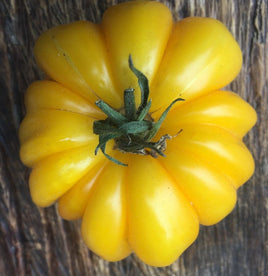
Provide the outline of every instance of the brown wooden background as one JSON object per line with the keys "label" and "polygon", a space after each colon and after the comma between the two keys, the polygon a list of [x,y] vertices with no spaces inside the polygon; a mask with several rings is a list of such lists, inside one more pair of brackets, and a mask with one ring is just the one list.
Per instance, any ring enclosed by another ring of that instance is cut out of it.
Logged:
{"label": "brown wooden background", "polygon": [[18,127],[25,113],[23,102],[24,93],[28,85],[35,80],[41,78],[41,74],[36,65],[33,56],[34,42],[42,32],[53,26],[81,19],[86,19],[98,22],[106,8],[120,1],[110,0],[99,1],[81,0],[0,0],[0,276],[27,275],[105,275],[124,275],[128,276],[139,275],[198,275],[227,276],[268,275],[267,259],[268,245],[267,241],[268,177],[268,78],[267,13],[268,5],[266,0],[217,1],[179,0],[163,0],[171,9],[175,19],[191,16],[208,16],[216,18],[224,22],[238,41],[243,50],[244,64],[240,76],[229,86],[248,101],[258,112],[258,123],[245,139],[256,161],[256,173],[238,192],[238,203],[232,214],[215,226],[201,228],[197,241],[171,266],[164,268],[155,268],[145,265],[133,255],[118,263],[108,263],[89,251],[81,240],[79,222],[65,222],[58,216],[55,206],[45,209],[39,209],[31,202],[27,181],[30,172],[19,160],[19,144],[17,136]]}

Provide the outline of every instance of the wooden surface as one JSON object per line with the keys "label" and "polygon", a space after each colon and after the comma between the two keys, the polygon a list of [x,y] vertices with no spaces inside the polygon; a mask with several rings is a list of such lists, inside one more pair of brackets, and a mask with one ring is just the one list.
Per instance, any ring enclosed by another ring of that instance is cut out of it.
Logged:
{"label": "wooden surface", "polygon": [[231,31],[243,49],[244,64],[240,76],[229,86],[244,98],[258,111],[258,122],[252,131],[245,137],[245,141],[252,152],[256,163],[256,173],[238,192],[238,202],[235,209],[226,219],[214,226],[201,228],[197,241],[171,266],[164,268],[156,268],[145,265],[133,255],[118,263],[110,263],[103,260],[88,250],[81,240],[79,222],[65,222],[59,217],[55,206],[40,210],[33,204],[29,195],[28,182],[29,170],[19,161],[19,143],[17,135],[19,125],[25,113],[23,102],[24,93],[29,84],[42,76],[34,61],[33,54],[34,42],[42,32],[53,26],[81,19],[86,19],[99,22],[105,9],[119,1],[108,0],[104,1],[76,0],[0,0],[0,155],[0,276],[27,275],[117,275],[180,275],[245,276],[249,275],[260,276],[268,275],[267,245],[268,171],[268,86],[267,52],[267,1],[247,0],[236,1],[182,0],[170,0],[164,1],[171,9],[175,19],[191,16],[209,16],[221,20]]}

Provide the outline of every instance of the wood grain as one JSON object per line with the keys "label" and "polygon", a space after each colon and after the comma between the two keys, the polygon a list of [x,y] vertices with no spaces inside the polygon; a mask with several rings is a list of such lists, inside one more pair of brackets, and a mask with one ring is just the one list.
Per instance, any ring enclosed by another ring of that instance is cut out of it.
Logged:
{"label": "wood grain", "polygon": [[243,50],[244,64],[240,75],[229,87],[245,98],[258,112],[258,123],[246,137],[245,142],[253,154],[256,164],[256,173],[238,192],[238,202],[235,209],[226,219],[214,226],[201,228],[197,241],[171,266],[164,268],[156,268],[145,265],[133,255],[120,262],[110,263],[103,260],[88,250],[80,238],[80,221],[72,222],[63,221],[59,216],[55,206],[40,210],[33,204],[29,195],[28,182],[29,170],[20,162],[19,155],[18,127],[25,113],[23,101],[25,91],[28,85],[35,80],[43,77],[36,65],[33,56],[34,42],[42,32],[53,26],[81,19],[99,22],[106,8],[121,1],[107,0],[103,1],[75,0],[0,0],[0,161],[0,275],[6,276],[21,275],[76,275],[125,275],[129,276],[140,275],[171,275],[188,276],[197,275],[226,276],[240,275],[261,276],[268,275],[268,241],[267,236],[268,182],[268,82],[267,15],[268,5],[266,0],[216,1],[202,0],[170,0],[162,1],[171,9],[175,19],[191,16],[207,16],[219,19],[230,29]]}

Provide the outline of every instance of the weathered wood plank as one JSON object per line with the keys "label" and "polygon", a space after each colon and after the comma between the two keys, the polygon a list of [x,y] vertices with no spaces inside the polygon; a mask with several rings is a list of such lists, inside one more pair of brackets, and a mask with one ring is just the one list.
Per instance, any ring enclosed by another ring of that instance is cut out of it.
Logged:
{"label": "weathered wood plank", "polygon": [[46,209],[39,209],[31,201],[27,182],[30,171],[19,161],[19,142],[17,136],[18,128],[25,112],[23,102],[24,91],[32,81],[43,77],[36,65],[33,56],[33,45],[39,35],[52,26],[83,19],[99,22],[106,8],[120,1],[56,0],[1,0],[0,6],[0,179],[0,275],[129,275],[190,275],[231,275],[268,275],[267,260],[268,245],[267,241],[268,173],[268,83],[267,15],[268,5],[266,0],[221,1],[171,0],[162,1],[171,9],[175,19],[191,16],[209,16],[221,20],[233,33],[243,50],[244,65],[240,74],[230,87],[253,105],[258,112],[258,123],[246,137],[245,142],[253,153],[256,164],[256,173],[238,192],[238,203],[232,214],[215,226],[201,228],[197,241],[170,267],[162,268],[155,268],[145,265],[133,255],[118,263],[106,262],[88,250],[81,240],[80,233],[80,223],[63,221],[59,216],[54,206]]}

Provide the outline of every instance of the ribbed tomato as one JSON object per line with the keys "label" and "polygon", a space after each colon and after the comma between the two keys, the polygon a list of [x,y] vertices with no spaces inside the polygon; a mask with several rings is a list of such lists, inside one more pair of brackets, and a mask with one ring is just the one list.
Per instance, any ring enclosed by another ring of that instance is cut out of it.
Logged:
{"label": "ribbed tomato", "polygon": [[106,11],[100,24],[82,21],[53,28],[41,35],[36,44],[34,53],[38,64],[49,78],[31,84],[25,96],[27,114],[20,126],[21,160],[32,169],[29,182],[33,201],[39,206],[46,207],[58,201],[59,212],[64,219],[82,219],[82,235],[89,248],[107,260],[116,261],[124,258],[134,251],[147,265],[164,266],[171,264],[197,237],[199,224],[210,225],[218,222],[231,212],[236,202],[236,189],[250,178],[254,170],[254,160],[241,139],[256,122],[256,114],[252,107],[233,92],[219,90],[233,80],[240,71],[242,60],[240,48],[226,27],[215,19],[190,17],[174,23],[170,11],[162,3],[147,1],[131,1],[112,7]]}

